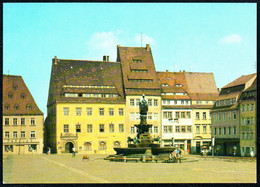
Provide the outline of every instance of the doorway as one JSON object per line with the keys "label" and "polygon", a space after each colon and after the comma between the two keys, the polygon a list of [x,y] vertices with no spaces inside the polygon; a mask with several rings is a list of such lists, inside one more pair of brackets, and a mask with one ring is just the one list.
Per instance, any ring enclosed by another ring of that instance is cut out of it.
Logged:
{"label": "doorway", "polygon": [[65,145],[65,153],[72,153],[72,148],[74,147],[72,142],[67,142]]}

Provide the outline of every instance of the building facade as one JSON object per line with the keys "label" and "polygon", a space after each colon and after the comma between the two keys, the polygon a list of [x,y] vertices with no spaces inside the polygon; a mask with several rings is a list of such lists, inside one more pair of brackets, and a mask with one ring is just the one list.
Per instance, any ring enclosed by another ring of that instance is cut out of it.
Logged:
{"label": "building facade", "polygon": [[211,111],[211,116],[213,116],[212,123],[212,136],[215,137],[215,151],[217,155],[240,155],[241,151],[240,150],[240,112],[239,105],[238,101],[243,91],[249,87],[250,87],[253,82],[256,78],[256,74],[251,74],[249,75],[242,76],[223,87]]}
{"label": "building facade", "polygon": [[251,156],[250,153],[252,152],[254,157],[255,155],[256,157],[257,149],[257,125],[256,127],[257,121],[257,81],[255,78],[255,80],[251,86],[243,92],[239,100],[240,116],[240,146],[241,156]]}
{"label": "building facade", "polygon": [[160,87],[155,69],[155,67],[150,46],[147,43],[146,47],[125,47],[118,45],[117,48],[117,62],[121,62],[124,89],[126,101],[126,136],[132,138],[136,136],[137,130],[134,125],[138,125],[140,123],[139,104],[141,98],[144,93],[145,97],[148,101],[148,112],[147,123],[153,125],[150,131],[152,138],[160,136],[161,138],[161,92]]}
{"label": "building facade", "polygon": [[126,142],[125,131],[126,127],[125,120],[125,100],[122,83],[122,76],[120,63],[113,62],[109,62],[107,56],[104,56],[103,61],[85,61],[75,60],[53,59],[48,101],[48,115],[45,121],[46,135],[46,149],[51,148],[52,152],[59,153],[71,153],[73,147],[80,153],[93,153],[110,154],[115,153],[113,147],[126,147]]}
{"label": "building facade", "polygon": [[38,107],[26,85],[23,80],[21,76],[9,75],[3,75],[3,153],[14,154],[31,154],[36,153],[38,154],[43,152],[43,128],[44,118],[43,113]]}

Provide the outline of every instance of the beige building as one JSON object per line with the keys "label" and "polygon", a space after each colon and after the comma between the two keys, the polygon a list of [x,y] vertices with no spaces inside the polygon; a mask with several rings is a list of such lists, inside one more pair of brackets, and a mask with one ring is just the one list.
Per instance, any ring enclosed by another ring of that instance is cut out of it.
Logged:
{"label": "beige building", "polygon": [[148,43],[145,47],[127,47],[117,46],[117,61],[121,62],[123,78],[124,90],[126,98],[126,137],[134,138],[136,135],[136,127],[133,125],[137,125],[140,123],[139,104],[141,98],[144,93],[145,97],[148,101],[148,112],[147,123],[153,125],[150,131],[152,138],[156,137],[161,136],[161,93],[160,86],[158,81],[151,50],[151,49]]}
{"label": "beige building", "polygon": [[43,129],[44,117],[42,111],[39,109],[32,96],[21,76],[7,75],[3,75],[3,153],[14,154],[24,154],[43,153]]}

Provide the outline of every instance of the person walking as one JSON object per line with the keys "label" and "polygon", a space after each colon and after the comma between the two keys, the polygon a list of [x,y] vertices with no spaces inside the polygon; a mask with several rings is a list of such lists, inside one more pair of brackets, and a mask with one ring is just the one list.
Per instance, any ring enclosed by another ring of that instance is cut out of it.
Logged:
{"label": "person walking", "polygon": [[72,157],[75,157],[75,147],[73,147],[72,150]]}

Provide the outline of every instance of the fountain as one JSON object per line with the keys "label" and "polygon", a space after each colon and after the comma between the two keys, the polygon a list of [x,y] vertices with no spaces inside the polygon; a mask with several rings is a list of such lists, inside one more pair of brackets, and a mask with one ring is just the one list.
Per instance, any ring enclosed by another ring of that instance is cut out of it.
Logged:
{"label": "fountain", "polygon": [[[134,156],[138,157],[143,156],[149,157],[157,155],[158,157],[162,157],[163,158],[168,157],[171,152],[175,150],[175,148],[173,147],[160,147],[161,140],[159,136],[156,138],[151,138],[151,136],[149,132],[149,128],[153,126],[151,124],[147,124],[147,121],[148,103],[146,99],[144,93],[143,96],[139,104],[140,116],[140,124],[134,126],[137,127],[137,136],[133,139],[129,137],[128,138],[127,143],[128,141],[128,147],[126,148],[114,148],[115,152],[116,150],[116,155],[130,156]],[[153,142],[158,142],[156,143]]]}

